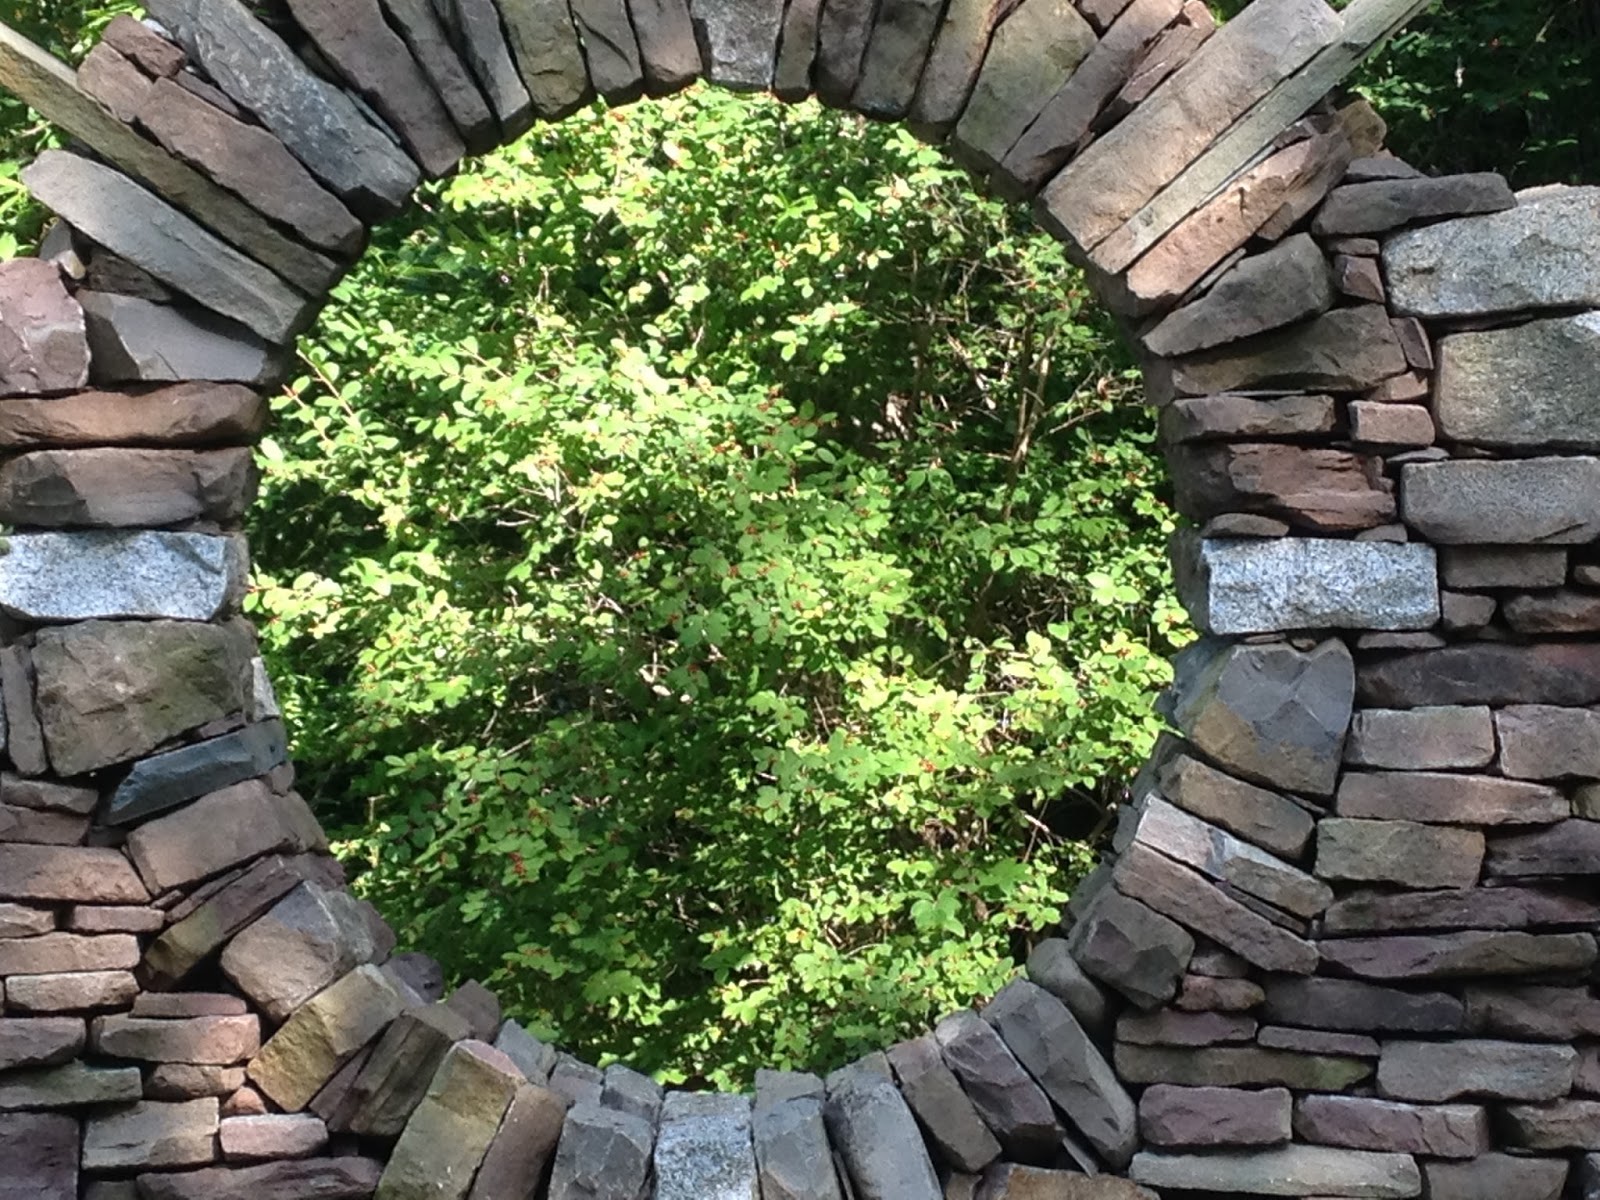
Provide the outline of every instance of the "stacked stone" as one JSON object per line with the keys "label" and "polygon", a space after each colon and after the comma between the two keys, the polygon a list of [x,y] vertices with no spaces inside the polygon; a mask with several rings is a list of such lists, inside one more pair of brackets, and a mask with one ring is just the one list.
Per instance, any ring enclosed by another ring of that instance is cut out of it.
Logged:
{"label": "stacked stone", "polygon": [[[0,1200],[711,1198],[715,1200],[1149,1200],[1153,1196],[1600,1198],[1600,999],[1595,995],[1600,865],[1600,512],[1596,508],[1600,192],[1565,188],[1516,196],[1494,175],[1428,180],[1381,151],[1382,122],[1365,104],[1327,101],[1342,76],[1425,0],[1257,0],[1221,29],[1195,0],[286,0],[267,25],[237,0],[148,0],[150,23],[119,17],[76,75],[0,25],[0,81],[77,139],[27,168],[24,182],[62,218],[34,259],[0,266],[0,522],[13,528],[0,575]],[[445,996],[441,973],[349,894],[292,779],[280,716],[240,607],[264,389],[376,222],[467,155],[584,106],[669,93],[699,79],[906,122],[1063,238],[1142,350],[1181,509],[1194,525],[1173,547],[1181,594],[1205,637],[1179,660],[1164,737],[1123,813],[1111,853],[1018,979],[987,1004],[827,1077],[761,1072],[753,1097],[671,1093],[626,1067],[594,1068],[535,1040],[474,983]]]}

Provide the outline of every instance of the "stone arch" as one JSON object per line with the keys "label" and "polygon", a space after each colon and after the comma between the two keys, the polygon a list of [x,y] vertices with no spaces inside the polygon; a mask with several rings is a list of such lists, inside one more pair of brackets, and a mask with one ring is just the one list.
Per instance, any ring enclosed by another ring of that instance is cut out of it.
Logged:
{"label": "stone arch", "polygon": [[[1361,56],[1424,6],[1423,0],[1258,0],[1222,29],[1192,0],[285,0],[296,49],[233,0],[148,0],[169,36],[123,19],[76,75],[0,26],[0,81],[88,148],[49,152],[24,173],[27,185],[130,281],[123,293],[85,288],[73,238],[0,267],[0,520],[18,528],[0,565],[0,700],[6,720],[0,800],[0,1197],[192,1200],[238,1197],[593,1197],[1132,1198],[1163,1194],[1588,1198],[1600,1184],[1600,999],[1595,995],[1600,865],[1600,560],[1600,410],[1592,396],[1600,197],[1585,189],[1512,194],[1498,176],[1428,179],[1380,152],[1381,123],[1367,106],[1325,100]],[[1020,978],[982,1009],[822,1079],[765,1073],[752,1098],[670,1093],[620,1066],[601,1072],[537,1043],[472,984],[452,994],[347,892],[294,782],[270,688],[236,610],[246,557],[238,536],[274,366],[378,220],[467,153],[587,103],[673,90],[699,78],[907,120],[1064,237],[1141,349],[1190,531],[1174,547],[1180,590],[1207,638],[1182,657],[1166,711],[1173,729],[1134,788],[1111,854]]]}

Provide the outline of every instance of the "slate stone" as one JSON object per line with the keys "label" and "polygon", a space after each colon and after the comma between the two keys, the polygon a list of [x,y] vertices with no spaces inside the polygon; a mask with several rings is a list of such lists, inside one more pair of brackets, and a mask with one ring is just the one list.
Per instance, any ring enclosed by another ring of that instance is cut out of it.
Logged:
{"label": "slate stone", "polygon": [[605,1070],[603,1089],[600,1103],[605,1107],[631,1113],[655,1124],[659,1119],[665,1093],[661,1085],[648,1076],[619,1064],[614,1064]]}
{"label": "slate stone", "polygon": [[39,937],[0,943],[0,976],[33,976],[50,974],[131,970],[137,964],[139,951],[137,939],[130,935],[81,935],[54,931]]}
{"label": "slate stone", "polygon": [[982,1011],[981,1016],[1000,1033],[1007,1046],[1105,1162],[1120,1170],[1127,1165],[1138,1145],[1138,1123],[1135,1105],[1112,1069],[1064,1004],[1040,987],[1020,978],[1007,985]]}
{"label": "slate stone", "polygon": [[1491,1153],[1467,1162],[1429,1162],[1422,1165],[1430,1200],[1498,1200],[1514,1194],[1519,1200],[1557,1200],[1564,1190],[1570,1165],[1566,1159],[1538,1158]]}
{"label": "slate stone", "polygon": [[141,1200],[371,1200],[384,1166],[370,1158],[345,1156],[339,1157],[277,1162],[247,1167],[216,1167],[174,1174],[144,1173],[139,1177]]}
{"label": "slate stone", "polygon": [[445,1004],[465,1019],[474,1038],[488,1042],[496,1038],[502,1023],[502,1012],[500,1002],[496,996],[476,980],[469,980],[455,989],[447,999]]}
{"label": "slate stone", "polygon": [[49,767],[43,731],[37,707],[36,675],[28,647],[21,645],[0,647],[0,703],[3,707],[3,719],[0,723],[0,741],[17,773],[26,777],[36,777],[45,774]]}
{"label": "slate stone", "polygon": [[827,0],[819,12],[815,66],[815,92],[821,102],[832,107],[848,106],[860,78],[863,59],[872,31],[878,0]]}
{"label": "slate stone", "polygon": [[1321,945],[1323,960],[1334,970],[1364,978],[1382,980],[1417,980],[1587,971],[1596,962],[1597,952],[1594,936],[1584,933],[1536,935],[1520,931],[1466,931],[1462,932],[1330,940]]}
{"label": "slate stone", "polygon": [[1408,771],[1482,768],[1492,763],[1496,755],[1495,728],[1487,706],[1443,706],[1404,710],[1369,709],[1356,712],[1345,752],[1345,762],[1351,766]]}
{"label": "slate stone", "polygon": [[[846,1167],[857,1200],[940,1200],[942,1191],[912,1113],[891,1081],[862,1068],[847,1068],[829,1077],[824,1114],[827,1130]],[[948,1046],[940,1039],[948,1059]]]}
{"label": "slate stone", "polygon": [[1292,1095],[1284,1088],[1249,1090],[1209,1087],[1190,1088],[1159,1084],[1146,1089],[1139,1100],[1140,1132],[1145,1142],[1157,1147],[1195,1147],[1264,1146],[1286,1143],[1291,1137]]}
{"label": "slate stone", "polygon": [[1069,0],[1023,0],[998,24],[966,108],[953,130],[951,148],[958,160],[980,172],[995,170],[1054,95],[1064,86],[1098,43],[1093,30]]}
{"label": "slate stone", "polygon": [[1600,229],[1600,188],[1551,188],[1520,196],[1517,207],[1501,213],[1449,221],[1389,238],[1384,249],[1384,263],[1396,312],[1425,317],[1468,316],[1551,308],[1600,308],[1600,269],[1589,252]]}
{"label": "slate stone", "polygon": [[274,720],[245,727],[232,733],[143,759],[114,791],[103,821],[110,826],[125,826],[144,820],[213,792],[262,776],[287,761],[286,735],[280,722]]}
{"label": "slate stone", "polygon": [[937,1041],[931,1034],[896,1045],[886,1052],[902,1094],[942,1160],[961,1171],[977,1173],[1000,1156],[1001,1148],[941,1056]]}
{"label": "slate stone", "polygon": [[1506,598],[1499,607],[1506,623],[1516,633],[1529,636],[1556,635],[1593,632],[1600,629],[1600,596],[1571,589],[1563,589],[1552,593],[1514,596]]}
{"label": "slate stone", "polygon": [[1426,1103],[1445,1103],[1465,1097],[1480,1097],[1499,1100],[1547,1101],[1564,1096],[1571,1088],[1579,1055],[1569,1046],[1466,1039],[1444,1042],[1386,1041],[1379,1063],[1377,1082],[1380,1094],[1389,1098]]}
{"label": "slate stone", "polygon": [[53,264],[33,259],[17,259],[0,263],[0,359],[0,397],[49,395],[79,389],[87,383],[90,362],[85,320],[81,307],[67,292],[62,275]]}
{"label": "slate stone", "polygon": [[447,1052],[394,1148],[376,1194],[386,1200],[436,1200],[464,1200],[509,1107],[524,1079],[509,1059],[482,1042],[464,1041]]}
{"label": "slate stone", "polygon": [[502,139],[508,142],[519,137],[533,126],[535,118],[532,98],[517,69],[494,0],[445,0],[435,6],[444,16],[466,62],[470,67],[498,120]]}
{"label": "slate stone", "polygon": [[772,84],[783,15],[783,0],[690,0],[690,12],[706,75],[711,82],[734,91],[763,91]]}
{"label": "slate stone", "polygon": [[1531,833],[1501,836],[1491,839],[1485,866],[1485,874],[1492,878],[1600,874],[1600,821],[1575,819]]}
{"label": "slate stone", "polygon": [[1376,1198],[1409,1198],[1422,1194],[1422,1175],[1412,1156],[1310,1146],[1294,1145],[1273,1149],[1230,1154],[1163,1154],[1149,1151],[1136,1157],[1131,1170],[1132,1179],[1153,1187],[1185,1188],[1236,1194],[1266,1194],[1308,1196],[1338,1194]]}
{"label": "slate stone", "polygon": [[628,10],[638,42],[646,92],[654,96],[665,96],[687,87],[701,75],[702,65],[687,0],[628,0]]}
{"label": "slate stone", "polygon": [[121,528],[155,526],[199,520],[224,524],[237,523],[253,501],[259,476],[250,451],[241,448],[206,451],[99,448],[75,450],[40,450],[12,458],[0,467],[0,518],[15,526],[38,528]]}
{"label": "slate stone", "polygon": [[1453,647],[1404,655],[1364,664],[1358,674],[1359,695],[1363,704],[1399,708],[1469,704],[1511,705],[1516,704],[1587,705],[1600,702],[1600,648],[1579,643],[1520,645],[1485,644]]}
{"label": "slate stone", "polygon": [[1495,713],[1495,731],[1501,747],[1501,769],[1505,775],[1518,779],[1556,779],[1572,776],[1600,779],[1600,711],[1552,706],[1513,706]]}
{"label": "slate stone", "polygon": [[1115,1050],[1115,1067],[1125,1084],[1170,1084],[1189,1087],[1285,1087],[1298,1091],[1344,1091],[1369,1078],[1374,1071],[1371,1062],[1346,1056],[1309,1055],[1249,1046],[1223,1046],[1198,1048],[1146,1047],[1119,1043]]}
{"label": "slate stone", "polygon": [[140,1072],[136,1067],[90,1067],[79,1060],[56,1067],[10,1072],[0,1078],[0,1113],[31,1110],[52,1110],[130,1103],[140,1100],[142,1088]]}
{"label": "slate stone", "polygon": [[1269,981],[1263,1015],[1270,1020],[1314,1028],[1370,1032],[1455,1033],[1466,1029],[1463,1001],[1448,994],[1406,991],[1351,980],[1286,978]]}
{"label": "slate stone", "polygon": [[1470,887],[1478,881],[1485,854],[1484,836],[1479,830],[1447,828],[1392,819],[1366,820],[1327,818],[1318,827],[1316,875],[1330,881],[1392,883],[1415,889]]}
{"label": "slate stone", "polygon": [[1343,817],[1486,826],[1551,824],[1571,816],[1571,805],[1563,793],[1549,786],[1489,776],[1415,771],[1381,772],[1349,772],[1342,776],[1335,809]]}
{"label": "slate stone", "polygon": [[187,808],[156,819],[134,830],[127,840],[127,853],[154,894],[212,877],[262,855],[281,852],[298,853],[326,848],[326,839],[304,801],[296,794],[281,795],[270,792],[260,781],[250,781],[206,796]]}
{"label": "slate stone", "polygon": [[1600,901],[1577,895],[1540,889],[1502,886],[1494,888],[1410,893],[1357,892],[1338,898],[1323,916],[1323,933],[1332,936],[1360,933],[1476,929],[1509,929],[1600,924]]}
{"label": "slate stone", "polygon": [[1228,770],[1265,785],[1318,796],[1333,794],[1354,700],[1354,669],[1349,650],[1335,637],[1304,653],[1286,644],[1236,645],[1202,642],[1179,658],[1172,716],[1177,726],[1202,753]]}
{"label": "slate stone", "polygon": [[439,11],[430,0],[383,0],[384,8],[469,150],[479,153],[493,148],[499,140],[496,120],[467,67],[452,45]]}
{"label": "slate stone", "polygon": [[1525,986],[1521,987],[1472,987],[1466,993],[1469,1026],[1474,1032],[1515,1038],[1574,1041],[1581,1037],[1600,1037],[1600,1000],[1586,988],[1573,986]]}
{"label": "slate stone", "polygon": [[128,445],[200,448],[214,446],[253,444],[265,431],[268,405],[257,393],[241,386],[196,383],[137,393],[84,392],[46,400],[20,399],[0,403],[0,450]]}
{"label": "slate stone", "polygon": [[1011,0],[951,0],[944,13],[934,45],[917,87],[906,122],[924,141],[942,141],[963,114],[980,72],[995,28],[1012,7]]}
{"label": "slate stone", "polygon": [[655,1196],[660,1200],[761,1200],[753,1142],[750,1098],[742,1096],[691,1097],[684,1093],[673,1093],[667,1100],[654,1150]]}
{"label": "slate stone", "polygon": [[1365,1097],[1314,1095],[1301,1097],[1295,1104],[1294,1129],[1296,1136],[1310,1143],[1360,1149],[1398,1152],[1446,1158],[1471,1158],[1489,1151],[1492,1142],[1487,1109],[1472,1105],[1420,1106]]}
{"label": "slate stone", "polygon": [[362,217],[390,216],[402,209],[419,181],[418,167],[363,115],[356,103],[339,88],[313,74],[277,35],[233,0],[153,0],[146,8],[165,28],[172,31],[191,56],[222,89],[254,113],[315,174]]}
{"label": "slate stone", "polygon": [[1063,1002],[1076,1019],[1093,1035],[1098,1036],[1109,1031],[1111,1023],[1111,1002],[1106,992],[1078,966],[1066,941],[1059,938],[1047,938],[1034,947],[1027,960],[1026,969],[1028,978]]}
{"label": "slate stone", "polygon": [[639,1117],[581,1102],[568,1111],[558,1146],[548,1193],[549,1200],[638,1200],[650,1170],[655,1129]]}
{"label": "slate stone", "polygon": [[6,1001],[12,1012],[54,1014],[126,1008],[138,994],[139,987],[134,975],[126,970],[76,971],[56,974],[44,974],[14,977],[7,984]]}
{"label": "slate stone", "polygon": [[212,1016],[248,1016],[249,1008],[241,998],[225,993],[172,993],[144,992],[134,1000],[132,1015],[137,1017],[171,1019]]}
{"label": "slate stone", "polygon": [[1297,538],[1258,540],[1233,539],[1221,540],[1181,535],[1173,547],[1179,595],[1201,632],[1224,636],[1325,628],[1393,630],[1428,630],[1438,621],[1440,610],[1436,551],[1428,545]]}
{"label": "slate stone", "polygon": [[1235,778],[1186,754],[1179,754],[1157,769],[1157,784],[1161,795],[1178,806],[1286,859],[1298,859],[1309,843],[1315,825],[1312,816],[1303,808],[1279,794]]}
{"label": "slate stone", "polygon": [[[8,1017],[0,1019],[0,1070],[54,1066],[76,1059],[85,1044],[85,1025],[81,1019],[66,1017]],[[4,1129],[7,1123],[0,1121],[0,1129]]]}
{"label": "slate stone", "polygon": [[602,1071],[561,1052],[550,1074],[549,1086],[572,1105],[589,1104],[599,1105],[604,1093],[604,1076]]}
{"label": "slate stone", "polygon": [[112,849],[44,846],[0,843],[0,899],[38,902],[101,903],[115,904],[144,903],[150,895],[120,852]]}
{"label": "slate stone", "polygon": [[[234,937],[221,955],[220,968],[266,1017],[278,1023],[288,1018],[298,1007],[353,968],[378,958],[380,949],[373,932],[375,916],[351,894],[308,882],[299,885],[257,920]],[[465,1022],[453,1041],[468,1036]],[[399,1133],[399,1127],[386,1131],[390,1137]]]}
{"label": "slate stone", "polygon": [[1174,998],[1179,980],[1194,951],[1194,939],[1179,924],[1108,887],[1099,894],[1085,916],[1074,927],[1068,940],[1068,951],[1085,972],[1122,994],[1140,1009],[1153,1009]]}
{"label": "slate stone", "polygon": [[473,1182],[468,1200],[526,1200],[531,1182],[542,1183],[548,1175],[565,1120],[567,1105],[564,1099],[548,1089],[535,1084],[526,1083],[519,1085]]}
{"label": "slate stone", "polygon": [[185,381],[210,381],[265,385],[277,382],[284,371],[281,354],[243,326],[196,306],[155,304],[135,297],[80,291],[77,297],[84,310],[92,353],[92,380],[98,384]]}
{"label": "slate stone", "polygon": [[1332,306],[1334,295],[1328,264],[1317,244],[1305,233],[1282,241],[1264,253],[1245,258],[1228,272],[1202,297],[1169,315],[1141,339],[1152,353],[1168,357],[1192,353],[1264,333],[1319,315]]}
{"label": "slate stone", "polygon": [[1159,420],[1163,437],[1174,443],[1222,440],[1253,440],[1283,438],[1318,437],[1332,434],[1339,428],[1338,407],[1332,396],[1310,396],[1298,395],[1270,398],[1224,394],[1216,396],[1179,399],[1161,408]]}
{"label": "slate stone", "polygon": [[117,50],[136,64],[144,72],[155,79],[170,78],[175,75],[186,65],[187,57],[181,49],[143,23],[124,13],[114,17],[101,34],[102,43]]}
{"label": "slate stone", "polygon": [[137,122],[170,152],[236,194],[262,214],[287,227],[308,244],[346,257],[358,251],[366,235],[362,224],[337,197],[322,187],[276,136],[259,127],[236,119],[168,79],[152,85],[137,109]]}
{"label": "slate stone", "polygon": [[645,88],[640,48],[629,15],[625,0],[571,0],[570,9],[579,33],[590,77],[596,90],[612,105],[630,103],[643,95]]}
{"label": "slate stone", "polygon": [[1302,323],[1161,365],[1158,386],[1175,394],[1204,395],[1246,390],[1364,392],[1409,369],[1404,353],[1392,328],[1387,310],[1375,304],[1336,309]]}
{"label": "slate stone", "polygon": [[1319,532],[1347,532],[1370,528],[1393,520],[1397,511],[1390,484],[1383,476],[1381,458],[1332,449],[1256,443],[1215,443],[1175,447],[1167,453],[1179,511],[1197,522],[1228,512],[1253,512],[1280,518],[1295,526]]}
{"label": "slate stone", "polygon": [[994,1028],[970,1011],[961,1011],[940,1021],[933,1032],[947,1066],[953,1071],[981,1117],[998,1138],[1008,1158],[1026,1162],[1051,1162],[1064,1134],[1044,1091],[1032,1080]]}
{"label": "slate stone", "polygon": [[218,1102],[213,1098],[174,1103],[141,1101],[131,1106],[89,1116],[85,1123],[82,1162],[85,1171],[108,1171],[204,1165],[215,1160],[215,1143],[218,1130]]}
{"label": "slate stone", "polygon": [[1517,201],[1505,179],[1496,173],[1485,173],[1439,177],[1419,177],[1371,181],[1347,185],[1333,190],[1319,212],[1312,228],[1319,236],[1330,237],[1384,233],[1404,226],[1449,217],[1459,217],[1501,212],[1516,207]]}
{"label": "slate stone", "polygon": [[239,322],[271,343],[285,344],[310,325],[317,306],[269,269],[245,255],[116,170],[65,151],[46,151],[22,172],[21,178],[35,198],[83,233],[219,315]]}
{"label": "slate stone", "polygon": [[502,1026],[494,1043],[495,1047],[513,1059],[530,1082],[541,1084],[547,1082],[557,1063],[557,1052],[530,1034],[515,1021],[507,1021]]}
{"label": "slate stone", "polygon": [[117,120],[132,124],[142,101],[152,86],[152,81],[145,73],[112,47],[102,43],[93,48],[78,67],[77,79],[80,89],[100,103]]}
{"label": "slate stone", "polygon": [[50,910],[9,903],[0,903],[0,939],[12,939],[36,936],[53,931],[56,927],[56,915]]}
{"label": "slate stone", "polygon": [[860,77],[850,102],[854,109],[876,119],[899,120],[908,112],[945,12],[944,0],[885,0],[880,5],[862,63]]}
{"label": "slate stone", "polygon": [[[1104,1175],[1089,1176],[1076,1171],[1058,1170],[1000,1162],[989,1169],[971,1194],[973,1200],[1156,1200],[1152,1193],[1126,1180]],[[954,1191],[947,1185],[946,1200],[962,1200],[964,1193]]]}
{"label": "slate stone", "polygon": [[78,1200],[80,1128],[77,1121],[68,1116],[55,1114],[12,1113],[0,1115],[0,1200]]}

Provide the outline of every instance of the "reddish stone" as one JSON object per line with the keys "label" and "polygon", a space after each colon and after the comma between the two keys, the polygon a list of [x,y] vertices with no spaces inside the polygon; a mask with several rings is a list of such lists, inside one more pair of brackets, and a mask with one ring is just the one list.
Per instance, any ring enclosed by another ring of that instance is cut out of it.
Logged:
{"label": "reddish stone", "polygon": [[1487,1109],[1472,1104],[1428,1107],[1363,1097],[1315,1095],[1301,1097],[1295,1105],[1294,1130],[1296,1137],[1311,1143],[1357,1149],[1419,1154],[1443,1158],[1472,1158],[1491,1149],[1491,1134]]}
{"label": "reddish stone", "polygon": [[1147,1142],[1162,1147],[1276,1145],[1289,1141],[1291,1133],[1291,1094],[1284,1088],[1272,1088],[1256,1091],[1216,1087],[1187,1087],[1159,1084],[1146,1089],[1139,1102],[1140,1133]]}
{"label": "reddish stone", "polygon": [[0,263],[0,396],[48,395],[81,389],[88,382],[89,356],[85,319],[82,309],[68,294],[59,271],[52,263],[34,259],[17,259]]}
{"label": "reddish stone", "polygon": [[1278,517],[1297,527],[1330,532],[1362,530],[1393,521],[1397,511],[1392,486],[1383,476],[1381,460],[1344,451],[1265,443],[1229,443],[1176,448],[1169,455],[1179,512],[1198,521],[1223,512],[1253,512]]}

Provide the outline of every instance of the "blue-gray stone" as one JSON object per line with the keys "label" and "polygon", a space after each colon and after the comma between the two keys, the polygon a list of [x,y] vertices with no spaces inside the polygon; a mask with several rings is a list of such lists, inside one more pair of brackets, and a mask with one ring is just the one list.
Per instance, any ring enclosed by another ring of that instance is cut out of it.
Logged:
{"label": "blue-gray stone", "polygon": [[263,775],[288,760],[285,730],[279,721],[267,721],[215,738],[140,760],[112,795],[104,821],[113,827],[130,825],[235,784]]}
{"label": "blue-gray stone", "polygon": [[169,619],[210,621],[235,606],[247,585],[248,553],[242,538],[186,533],[111,530],[10,535],[8,551],[0,557],[0,608],[21,619],[39,622],[60,622],[107,618]]}

